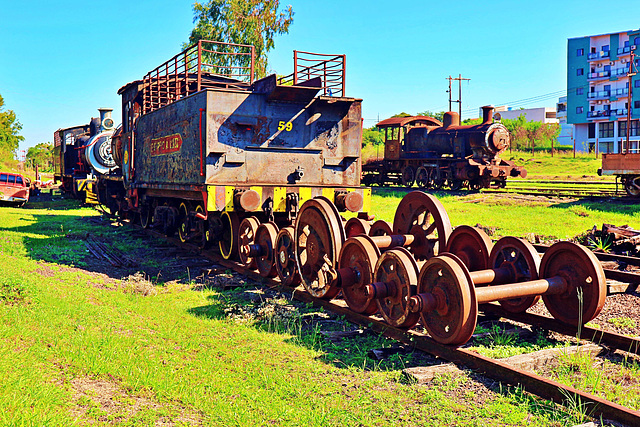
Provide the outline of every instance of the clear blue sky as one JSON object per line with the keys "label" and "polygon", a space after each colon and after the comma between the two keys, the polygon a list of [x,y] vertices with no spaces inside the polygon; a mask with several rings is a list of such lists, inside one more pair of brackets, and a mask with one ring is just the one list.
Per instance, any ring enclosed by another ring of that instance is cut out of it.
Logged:
{"label": "clear blue sky", "polygon": [[[488,104],[530,107],[554,106],[561,91],[566,90],[566,47],[568,38],[634,29],[640,26],[638,4],[595,1],[469,1],[443,2],[410,0],[399,2],[348,0],[281,0],[281,5],[292,4],[295,13],[290,32],[276,39],[276,48],[270,54],[270,69],[286,75],[293,70],[293,49],[347,55],[346,95],[363,99],[363,115],[366,127],[399,112],[443,111],[448,108],[447,77],[460,75],[472,79],[462,85],[463,117],[477,117],[477,107]],[[87,123],[100,107],[113,107],[116,122],[120,121],[120,100],[116,92],[123,85],[138,78],[179,52],[193,25],[192,0],[114,0],[110,2],[0,0],[0,93],[5,101],[5,108],[14,110],[23,126],[21,149],[52,140],[52,134],[58,128]]]}

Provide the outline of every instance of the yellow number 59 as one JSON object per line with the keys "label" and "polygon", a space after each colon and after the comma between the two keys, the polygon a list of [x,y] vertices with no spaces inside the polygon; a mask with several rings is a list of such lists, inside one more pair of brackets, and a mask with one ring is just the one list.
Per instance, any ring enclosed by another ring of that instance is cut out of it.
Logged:
{"label": "yellow number 59", "polygon": [[292,123],[290,122],[279,121],[278,128],[279,131],[286,130],[287,132],[292,130]]}

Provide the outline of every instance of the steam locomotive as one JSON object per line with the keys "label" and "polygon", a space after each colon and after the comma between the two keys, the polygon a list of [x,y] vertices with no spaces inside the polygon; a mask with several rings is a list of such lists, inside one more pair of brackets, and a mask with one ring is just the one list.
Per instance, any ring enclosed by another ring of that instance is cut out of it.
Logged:
{"label": "steam locomotive", "polygon": [[114,121],[111,115],[112,109],[102,108],[98,110],[101,116],[91,119],[89,124],[60,129],[54,131],[54,147],[53,152],[54,174],[54,183],[60,182],[62,190],[86,201],[94,204],[98,203],[95,192],[92,188],[95,184],[97,176],[114,172],[116,166],[111,151],[111,138],[114,132]]}
{"label": "steam locomotive", "polygon": [[486,105],[483,109],[483,123],[476,125],[460,125],[459,116],[456,112],[448,112],[444,114],[443,123],[433,118],[424,116],[396,117],[385,120],[375,125],[385,133],[385,147],[383,160],[368,163],[363,166],[363,181],[365,185],[401,184],[410,187],[416,182],[419,187],[440,189],[448,186],[455,190],[465,187],[473,189],[505,186],[508,177],[526,177],[527,170],[499,157],[510,145],[510,135],[505,126],[498,122],[494,123],[492,118],[493,108]]}

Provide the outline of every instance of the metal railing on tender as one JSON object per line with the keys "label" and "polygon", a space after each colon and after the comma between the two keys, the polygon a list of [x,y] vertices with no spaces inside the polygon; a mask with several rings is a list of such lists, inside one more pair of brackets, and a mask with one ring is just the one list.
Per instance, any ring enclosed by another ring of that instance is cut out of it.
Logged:
{"label": "metal railing on tender", "polygon": [[323,95],[342,97],[344,96],[345,90],[346,55],[321,54],[317,53],[298,51],[294,51],[294,73],[278,78],[278,84],[285,85],[297,85],[302,82],[310,80],[317,77],[321,78]]}

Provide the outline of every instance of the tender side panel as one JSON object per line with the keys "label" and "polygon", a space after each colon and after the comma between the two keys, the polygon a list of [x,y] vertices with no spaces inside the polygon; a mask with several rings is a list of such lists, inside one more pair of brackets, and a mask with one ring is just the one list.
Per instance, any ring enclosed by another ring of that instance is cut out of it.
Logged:
{"label": "tender side panel", "polygon": [[633,175],[640,174],[640,153],[634,153],[616,154],[611,153],[607,154],[603,154],[602,165],[602,175]]}
{"label": "tender side panel", "polygon": [[134,146],[135,150],[135,186],[141,186],[158,184],[185,185],[197,185],[204,183],[204,175],[201,167],[204,163],[204,147],[201,143],[200,125],[204,136],[206,123],[204,110],[206,103],[206,92],[200,92],[194,95],[175,102],[167,106],[140,117],[137,123]]}
{"label": "tender side panel", "polygon": [[291,101],[287,102],[271,99],[266,94],[207,90],[207,136],[206,183],[211,184],[313,185],[348,186],[358,186],[360,182],[361,110],[360,101],[349,98],[337,98],[321,97],[302,102]]}

